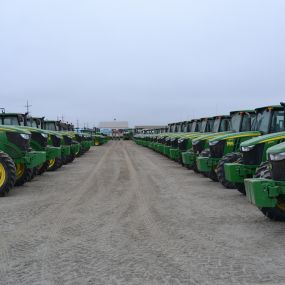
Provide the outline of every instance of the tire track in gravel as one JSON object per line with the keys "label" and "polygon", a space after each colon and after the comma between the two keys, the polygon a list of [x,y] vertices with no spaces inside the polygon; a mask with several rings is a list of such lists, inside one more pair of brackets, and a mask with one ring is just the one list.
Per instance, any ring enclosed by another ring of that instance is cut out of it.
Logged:
{"label": "tire track in gravel", "polygon": [[[16,225],[17,229],[18,235],[9,235],[9,240],[4,236],[0,234],[0,280],[4,280],[5,273],[7,272],[11,255],[9,248],[10,243],[17,244],[17,242],[25,240],[29,241],[26,246],[30,246],[32,244],[32,240],[35,236],[39,236],[44,235],[44,230],[42,227],[39,231],[35,225],[40,225],[46,219],[51,217],[65,202],[56,202],[54,201],[52,205],[54,207],[48,207],[43,211],[36,215],[30,215],[25,218],[25,222],[22,222]],[[38,202],[42,200],[43,205],[46,205],[46,200],[42,199],[43,191],[34,191],[33,194],[33,200]],[[72,190],[76,191],[82,184],[81,180],[79,180],[72,189],[69,189],[68,194],[69,196],[73,194]],[[59,175],[62,170],[62,169],[56,172],[46,173],[51,176]],[[49,199],[51,194],[51,188],[44,189],[49,192]],[[13,252],[17,251],[17,247],[13,247]],[[18,251],[23,252],[24,248],[22,248]],[[36,183],[33,181],[28,184],[32,183]],[[68,197],[63,198],[69,199]],[[89,173],[88,177],[91,175]],[[68,169],[65,170],[68,171]]]}
{"label": "tire track in gravel", "polygon": [[[156,251],[159,251],[161,255],[163,255],[169,264],[171,264],[171,267],[175,267],[178,272],[182,270],[184,275],[187,276],[187,284],[199,284],[199,275],[195,274],[198,272],[198,267],[191,271],[191,275],[190,277],[189,268],[181,260],[177,254],[177,247],[170,237],[164,233],[154,219],[150,210],[145,196],[147,192],[147,188],[143,186],[148,179],[143,175],[139,171],[135,161],[134,160],[135,158],[129,154],[129,150],[124,149],[125,157],[132,179],[132,188],[134,189],[137,199],[139,210],[140,216],[143,220],[147,229],[150,233],[153,239],[151,241],[156,245]],[[152,175],[156,176],[157,167],[152,171]],[[151,186],[148,189],[153,190]]]}
{"label": "tire track in gravel", "polygon": [[64,204],[64,208],[58,214],[56,221],[52,225],[47,240],[46,245],[42,254],[42,263],[41,280],[41,284],[53,284],[49,281],[50,277],[47,273],[48,266],[47,259],[48,252],[51,246],[53,241],[55,240],[58,233],[62,227],[64,223],[65,218],[67,217],[69,212],[73,209],[73,207],[80,198],[85,195],[86,192],[93,188],[93,183],[94,177],[100,168],[107,159],[110,153],[114,148],[116,144],[111,144],[111,145],[100,159],[96,165],[90,173],[87,178],[80,187],[80,192],[76,187],[72,193],[77,192]]}

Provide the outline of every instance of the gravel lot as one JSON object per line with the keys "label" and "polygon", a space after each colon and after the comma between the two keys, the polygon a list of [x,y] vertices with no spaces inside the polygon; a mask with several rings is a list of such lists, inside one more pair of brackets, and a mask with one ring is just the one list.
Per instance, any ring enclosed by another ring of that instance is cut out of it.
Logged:
{"label": "gravel lot", "polygon": [[116,141],[92,150],[82,158],[54,173],[47,173],[23,187],[13,189],[9,197],[0,199],[0,284],[178,284],[285,284],[284,224],[268,221],[236,191],[224,189],[218,184],[191,172],[158,154],[129,142]]}

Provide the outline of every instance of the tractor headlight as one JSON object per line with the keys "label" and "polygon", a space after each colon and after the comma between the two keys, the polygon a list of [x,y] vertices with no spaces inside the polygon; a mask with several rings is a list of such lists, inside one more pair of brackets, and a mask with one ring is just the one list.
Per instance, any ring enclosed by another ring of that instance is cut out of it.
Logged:
{"label": "tractor headlight", "polygon": [[253,146],[249,146],[241,147],[242,152],[248,152],[254,149],[255,145],[251,145]]}
{"label": "tractor headlight", "polygon": [[273,161],[278,161],[285,160],[285,152],[281,153],[273,154],[269,154],[270,160]]}
{"label": "tractor headlight", "polygon": [[218,144],[220,142],[218,141],[210,141],[209,144],[210,146],[214,146]]}
{"label": "tractor headlight", "polygon": [[28,140],[30,139],[30,135],[21,133],[20,135],[23,139]]}
{"label": "tractor headlight", "polygon": [[44,133],[41,133],[42,137],[47,138],[48,138],[48,135]]}

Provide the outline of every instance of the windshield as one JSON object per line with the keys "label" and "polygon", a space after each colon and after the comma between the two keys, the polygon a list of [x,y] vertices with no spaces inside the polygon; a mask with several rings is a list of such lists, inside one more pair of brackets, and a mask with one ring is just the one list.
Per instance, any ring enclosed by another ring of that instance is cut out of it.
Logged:
{"label": "windshield", "polygon": [[191,132],[195,132],[196,130],[197,125],[197,121],[194,121],[192,124],[191,128]]}
{"label": "windshield", "polygon": [[232,131],[237,132],[241,131],[240,130],[241,123],[242,119],[242,115],[240,113],[236,113],[232,116],[231,121],[231,127]]}
{"label": "windshield", "polygon": [[270,132],[277,132],[284,131],[284,111],[282,110],[274,111],[273,111],[271,123]]}
{"label": "windshield", "polygon": [[29,119],[28,120],[28,126],[36,128],[38,128],[38,124],[37,124],[36,120],[35,120],[31,118]]}
{"label": "windshield", "polygon": [[216,118],[214,122],[212,131],[215,132],[219,132],[220,125],[221,119],[222,118]]}
{"label": "windshield", "polygon": [[269,109],[264,109],[263,111],[258,113],[257,116],[255,125],[255,129],[254,130],[263,132],[264,133],[268,133],[269,131],[269,126],[270,122],[271,112]]}
{"label": "windshield", "polygon": [[255,118],[255,114],[253,114],[245,113],[243,116],[241,128],[241,132],[247,131],[251,131],[252,129],[252,125]]}
{"label": "windshield", "polygon": [[54,122],[46,122],[45,125],[45,129],[47,130],[56,131],[56,127]]}
{"label": "windshield", "polygon": [[230,130],[229,129],[230,123],[230,119],[226,118],[223,118],[221,121],[220,130],[218,131],[223,132]]}
{"label": "windshield", "polygon": [[211,132],[213,128],[214,122],[214,120],[212,119],[208,119],[207,124],[206,132]]}
{"label": "windshield", "polygon": [[6,125],[11,125],[24,126],[24,122],[22,121],[23,122],[19,122],[18,117],[14,117],[15,116],[11,117],[4,117],[3,124]]}
{"label": "windshield", "polygon": [[201,132],[206,132],[207,122],[209,120],[206,119],[202,121],[201,124]]}

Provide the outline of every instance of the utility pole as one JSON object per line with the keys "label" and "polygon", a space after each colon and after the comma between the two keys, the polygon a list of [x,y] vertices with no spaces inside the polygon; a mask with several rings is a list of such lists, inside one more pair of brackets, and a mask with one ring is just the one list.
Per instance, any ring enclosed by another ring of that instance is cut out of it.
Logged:
{"label": "utility pole", "polygon": [[25,105],[27,113],[29,114],[30,112],[30,107],[32,107],[32,105],[29,105],[29,103],[27,99],[26,105]]}

